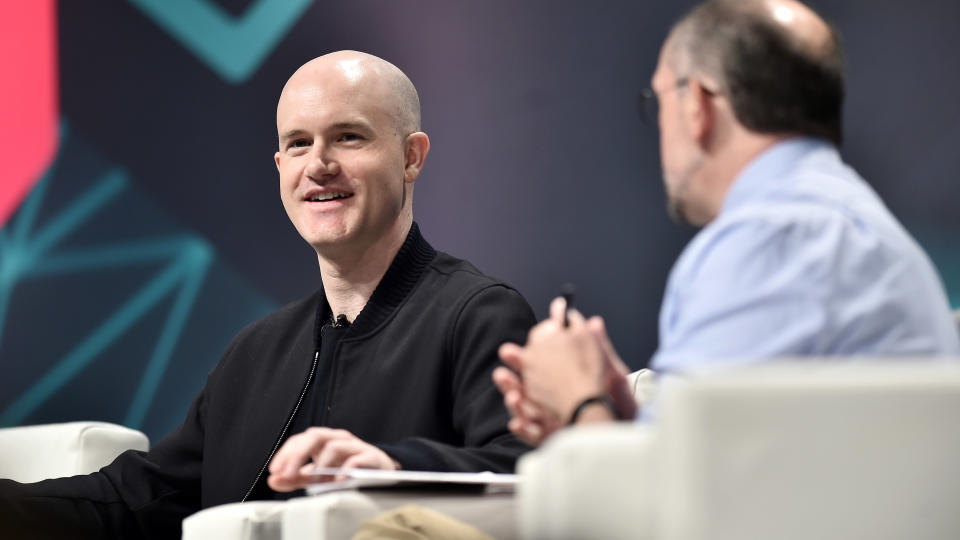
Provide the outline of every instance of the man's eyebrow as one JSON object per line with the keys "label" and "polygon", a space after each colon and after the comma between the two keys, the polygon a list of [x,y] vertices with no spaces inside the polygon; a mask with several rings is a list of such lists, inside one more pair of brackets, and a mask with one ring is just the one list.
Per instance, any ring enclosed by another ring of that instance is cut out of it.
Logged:
{"label": "man's eyebrow", "polygon": [[295,129],[285,132],[278,138],[282,141],[297,137],[306,134],[306,131],[299,129]]}
{"label": "man's eyebrow", "polygon": [[[327,127],[327,131],[343,131],[347,130],[370,131],[370,126],[366,122],[356,121],[344,121],[335,123]],[[309,135],[309,131],[300,128],[287,131],[280,135],[279,140],[283,141],[302,136]]]}
{"label": "man's eyebrow", "polygon": [[342,122],[338,122],[332,125],[328,128],[335,131],[350,130],[369,130],[369,125],[363,122],[346,121]]}

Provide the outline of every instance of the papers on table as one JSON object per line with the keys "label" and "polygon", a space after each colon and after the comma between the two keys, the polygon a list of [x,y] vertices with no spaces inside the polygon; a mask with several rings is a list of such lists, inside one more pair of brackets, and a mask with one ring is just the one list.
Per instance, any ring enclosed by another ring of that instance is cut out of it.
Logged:
{"label": "papers on table", "polygon": [[371,469],[316,468],[314,473],[318,478],[323,477],[345,476],[346,480],[317,482],[308,486],[306,490],[310,496],[338,490],[364,488],[388,488],[420,490],[469,491],[483,493],[512,493],[519,481],[518,476],[513,474],[501,474],[489,472],[473,473],[459,473],[416,471],[391,471]]}

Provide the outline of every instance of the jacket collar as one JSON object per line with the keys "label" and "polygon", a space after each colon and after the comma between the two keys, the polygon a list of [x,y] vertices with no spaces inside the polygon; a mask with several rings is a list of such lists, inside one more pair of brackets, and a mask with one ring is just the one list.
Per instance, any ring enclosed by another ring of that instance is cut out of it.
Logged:
{"label": "jacket collar", "polygon": [[[436,255],[436,251],[423,237],[414,221],[406,238],[391,264],[365,306],[345,333],[342,339],[348,339],[362,336],[376,329],[392,315],[413,290],[426,268]],[[319,348],[320,327],[332,318],[332,312],[322,287],[318,292],[319,300],[315,325],[315,344]]]}

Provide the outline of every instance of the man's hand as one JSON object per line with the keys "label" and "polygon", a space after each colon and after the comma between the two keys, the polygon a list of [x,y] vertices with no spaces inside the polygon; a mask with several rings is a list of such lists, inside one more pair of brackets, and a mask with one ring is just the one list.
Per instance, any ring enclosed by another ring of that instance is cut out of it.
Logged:
{"label": "man's hand", "polygon": [[602,318],[595,316],[589,319],[587,325],[596,338],[604,354],[605,365],[604,372],[605,386],[609,395],[613,398],[617,411],[618,416],[623,419],[630,419],[636,416],[638,406],[632,389],[626,377],[631,372],[620,358],[606,332],[604,322]]}
{"label": "man's hand", "polygon": [[[527,397],[542,408],[545,413],[566,423],[577,405],[586,398],[606,392],[605,383],[605,357],[603,349],[581,314],[575,310],[567,310],[566,302],[561,298],[555,298],[550,307],[550,317],[536,326],[530,331],[526,345],[520,355],[524,390]],[[565,311],[568,327],[564,326]]]}
{"label": "man's hand", "polygon": [[332,479],[328,477],[319,477],[311,473],[315,467],[368,468],[374,469],[396,470],[400,468],[399,464],[388,455],[377,447],[367,443],[345,430],[320,427],[312,427],[301,433],[290,437],[276,453],[269,466],[268,485],[275,491],[285,492],[306,487],[310,483]]}
{"label": "man's hand", "polygon": [[566,302],[560,297],[551,303],[550,318],[531,329],[525,348],[508,342],[499,348],[500,359],[514,370],[498,367],[493,374],[494,381],[504,396],[504,403],[511,415],[508,429],[530,445],[538,445],[554,432],[564,426],[576,405],[585,398],[603,392],[604,357],[601,345],[588,328],[582,316],[576,311],[568,312],[569,328],[563,325]]}
{"label": "man's hand", "polygon": [[499,356],[512,370],[502,367],[496,369],[493,374],[494,382],[504,396],[504,402],[511,416],[508,428],[517,436],[529,444],[538,445],[567,422],[574,409],[582,400],[605,392],[613,398],[617,414],[621,418],[635,417],[637,405],[626,377],[629,371],[616,352],[605,330],[603,320],[598,316],[585,321],[580,313],[572,310],[566,315],[570,326],[564,327],[563,323],[566,304],[562,297],[552,301],[549,319],[531,329],[526,348],[508,342],[500,347]]}
{"label": "man's hand", "polygon": [[[504,403],[512,418],[508,423],[508,429],[523,441],[532,446],[538,446],[548,437],[563,426],[562,420],[546,414],[541,407],[529,400],[524,393],[523,386],[517,373],[505,367],[497,367],[493,373],[493,381],[504,396]],[[523,349],[517,345],[510,343],[505,343],[500,347],[499,354],[502,360],[515,369],[520,369],[520,362],[519,357]]]}

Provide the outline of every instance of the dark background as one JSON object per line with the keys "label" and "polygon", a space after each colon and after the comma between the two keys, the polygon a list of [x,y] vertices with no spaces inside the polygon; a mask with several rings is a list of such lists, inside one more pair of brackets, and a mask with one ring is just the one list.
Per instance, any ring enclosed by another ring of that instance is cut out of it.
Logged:
{"label": "dark background", "polygon": [[[516,285],[541,316],[564,282],[576,283],[581,310],[602,314],[623,357],[634,368],[644,367],[657,344],[657,315],[667,272],[694,230],[670,223],[664,209],[656,131],[638,121],[635,97],[652,75],[661,42],[672,24],[693,2],[617,1],[426,1],[353,0],[349,2],[315,1],[306,9],[247,79],[229,82],[132,2],[59,2],[61,109],[67,131],[48,194],[49,208],[113,167],[126,171],[129,186],[85,235],[70,237],[74,246],[176,233],[208,245],[213,258],[164,371],[153,375],[157,389],[144,421],[133,423],[155,438],[176,424],[230,337],[249,320],[314,290],[320,284],[315,255],[290,226],[280,203],[273,154],[276,148],[275,103],[284,82],[303,61],[345,47],[380,55],[405,71],[418,87],[432,149],[416,188],[415,216],[428,240],[437,248],[472,261],[482,270]],[[960,143],[960,5],[954,0],[813,2],[842,32],[848,63],[845,158],[867,179],[932,256],[946,282],[954,306],[960,305],[960,246],[952,239],[960,229],[957,177]],[[14,291],[0,348],[4,372],[14,374],[0,385],[0,413],[90,332],[80,321],[100,319],[144,278],[132,270],[86,273],[82,285],[62,277],[24,278]],[[161,301],[154,323],[145,317],[28,413],[0,418],[9,424],[84,418],[122,421],[168,310]],[[198,0],[241,18],[259,1]]]}

